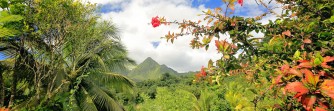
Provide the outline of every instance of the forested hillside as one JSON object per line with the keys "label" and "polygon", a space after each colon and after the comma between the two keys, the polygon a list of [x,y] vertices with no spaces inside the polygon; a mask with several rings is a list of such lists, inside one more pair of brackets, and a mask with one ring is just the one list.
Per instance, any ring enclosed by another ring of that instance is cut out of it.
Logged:
{"label": "forested hillside", "polygon": [[170,68],[165,65],[161,65],[152,59],[153,58],[148,57],[148,58],[143,61],[143,62],[138,65],[127,74],[128,77],[131,78],[136,81],[148,80],[151,79],[151,80],[161,78],[162,76],[162,74],[167,73],[174,75],[177,75],[178,72]]}

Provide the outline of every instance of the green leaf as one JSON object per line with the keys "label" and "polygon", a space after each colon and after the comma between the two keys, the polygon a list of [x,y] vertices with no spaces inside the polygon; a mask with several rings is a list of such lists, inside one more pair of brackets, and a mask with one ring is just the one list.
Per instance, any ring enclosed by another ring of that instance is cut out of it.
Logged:
{"label": "green leaf", "polygon": [[13,29],[3,28],[5,27],[0,27],[0,38],[4,37],[13,36],[19,33],[19,31]]}
{"label": "green leaf", "polygon": [[324,22],[330,23],[334,23],[334,15],[333,15],[328,19],[324,20]]}
{"label": "green leaf", "polygon": [[300,55],[300,51],[298,49],[294,54],[293,58],[298,59],[299,59]]}
{"label": "green leaf", "polygon": [[254,89],[249,89],[252,93],[257,94],[258,94],[256,90]]}
{"label": "green leaf", "polygon": [[318,58],[317,57],[314,61],[314,65],[320,65],[322,63],[320,59]]}
{"label": "green leaf", "polygon": [[321,61],[323,61],[323,56],[322,58],[321,52],[317,51],[316,53],[315,51],[315,57]]}
{"label": "green leaf", "polygon": [[0,23],[15,22],[17,22],[23,19],[23,17],[19,15],[11,15],[5,16],[7,15],[3,16],[3,15],[1,12],[0,19]]}
{"label": "green leaf", "polygon": [[6,0],[1,0],[0,3],[0,8],[7,8],[9,5],[8,1]]}
{"label": "green leaf", "polygon": [[208,50],[209,46],[210,45],[206,45],[205,48],[205,50]]}
{"label": "green leaf", "polygon": [[208,68],[211,68],[213,65],[213,61],[210,59],[208,62]]}

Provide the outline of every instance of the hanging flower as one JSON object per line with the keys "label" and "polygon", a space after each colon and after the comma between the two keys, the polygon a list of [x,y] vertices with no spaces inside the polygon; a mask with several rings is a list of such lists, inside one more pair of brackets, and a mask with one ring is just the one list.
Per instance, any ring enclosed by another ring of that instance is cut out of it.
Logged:
{"label": "hanging flower", "polygon": [[151,23],[154,28],[160,26],[160,24],[161,24],[158,16],[154,17],[153,16]]}
{"label": "hanging flower", "polygon": [[238,5],[239,3],[242,7],[243,5],[243,0],[238,0]]}

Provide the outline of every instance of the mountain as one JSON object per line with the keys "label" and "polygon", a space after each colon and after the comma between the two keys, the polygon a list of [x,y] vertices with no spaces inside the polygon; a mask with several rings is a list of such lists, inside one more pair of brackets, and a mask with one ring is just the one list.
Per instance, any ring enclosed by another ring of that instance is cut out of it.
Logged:
{"label": "mountain", "polygon": [[132,79],[136,81],[139,81],[151,79],[157,79],[161,77],[163,73],[168,73],[172,75],[177,75],[178,73],[178,72],[169,67],[165,65],[161,65],[155,61],[150,57],[149,57],[143,61],[143,62],[133,69],[129,71],[129,73],[125,75]]}

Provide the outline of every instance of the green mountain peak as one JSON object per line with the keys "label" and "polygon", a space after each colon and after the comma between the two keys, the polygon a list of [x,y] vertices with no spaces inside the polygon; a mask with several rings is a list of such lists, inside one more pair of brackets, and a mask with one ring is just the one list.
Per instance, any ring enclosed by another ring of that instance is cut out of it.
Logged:
{"label": "green mountain peak", "polygon": [[130,78],[134,79],[136,81],[140,81],[150,79],[159,79],[164,73],[168,73],[172,75],[176,75],[177,73],[176,71],[172,69],[165,65],[161,65],[150,57],[147,58],[135,68],[128,73],[127,76]]}
{"label": "green mountain peak", "polygon": [[[141,64],[146,64],[155,65],[159,65],[159,63],[158,63],[150,57],[146,58]],[[139,63],[139,65],[140,65],[140,64]]]}

